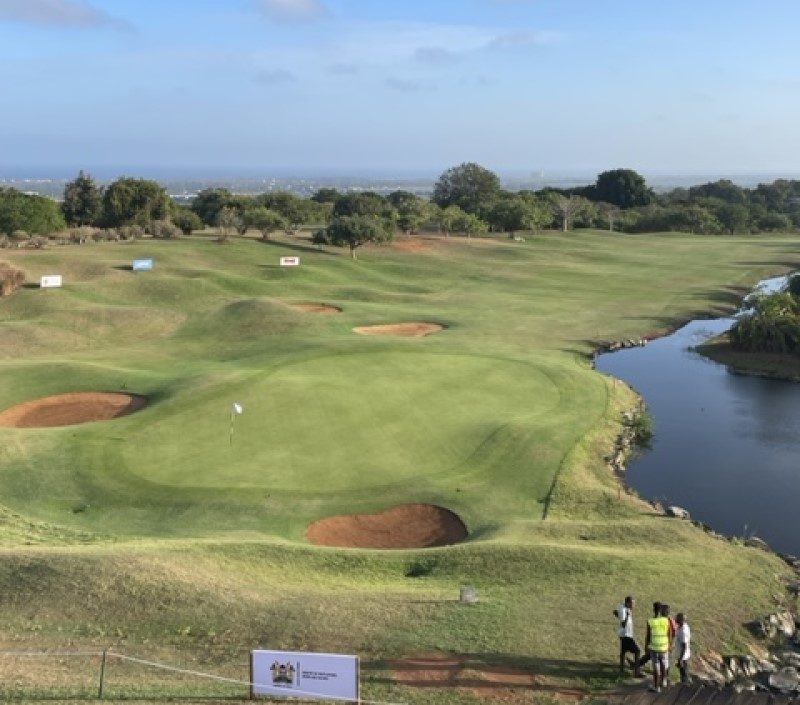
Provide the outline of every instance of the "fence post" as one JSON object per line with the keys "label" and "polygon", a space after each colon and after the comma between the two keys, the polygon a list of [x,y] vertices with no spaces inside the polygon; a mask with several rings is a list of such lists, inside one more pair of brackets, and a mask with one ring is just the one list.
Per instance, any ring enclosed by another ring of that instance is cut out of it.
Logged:
{"label": "fence post", "polygon": [[102,654],[99,685],[98,699],[104,699],[104,692],[105,672],[107,656],[108,649],[107,648],[103,650]]}

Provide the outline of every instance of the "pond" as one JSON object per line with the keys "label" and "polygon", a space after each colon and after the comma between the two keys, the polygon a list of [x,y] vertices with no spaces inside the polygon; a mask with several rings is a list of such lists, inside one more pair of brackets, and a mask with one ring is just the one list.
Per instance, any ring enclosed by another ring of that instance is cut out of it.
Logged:
{"label": "pond", "polygon": [[[673,334],[651,342],[646,346],[597,355],[596,369],[626,381],[643,396],[654,421],[653,447],[629,463],[625,479],[641,496],[684,507],[696,519],[727,535],[760,537],[778,551],[800,555],[800,383],[730,374],[726,367],[693,352],[691,348],[729,329],[735,318],[692,321]],[[782,277],[760,283],[766,291],[779,288],[786,280]]]}

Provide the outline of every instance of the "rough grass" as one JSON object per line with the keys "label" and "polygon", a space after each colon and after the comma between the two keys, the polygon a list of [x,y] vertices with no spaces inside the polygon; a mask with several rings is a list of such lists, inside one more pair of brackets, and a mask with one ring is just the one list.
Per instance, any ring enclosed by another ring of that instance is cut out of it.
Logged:
{"label": "rough grass", "polygon": [[[616,638],[611,610],[626,592],[640,597],[639,632],[647,602],[659,598],[688,613],[700,648],[739,649],[746,638],[742,622],[772,607],[786,569],[773,556],[706,536],[686,523],[656,517],[637,499],[620,494],[604,463],[623,411],[636,403],[631,390],[591,370],[587,356],[599,341],[642,336],[698,313],[729,311],[742,287],[798,262],[795,240],[785,236],[703,238],[680,235],[628,236],[589,232],[535,236],[525,243],[449,238],[422,252],[368,249],[355,264],[345,254],[302,250],[302,267],[286,271],[276,266],[278,256],[303,243],[212,242],[196,239],[173,242],[108,244],[9,254],[32,277],[60,271],[67,285],[57,292],[25,289],[0,304],[0,407],[53,393],[87,389],[125,389],[152,397],[146,411],[111,422],[62,429],[0,430],[0,492],[7,509],[0,517],[0,641],[5,648],[105,647],[221,673],[245,673],[246,651],[255,646],[358,652],[365,660],[365,697],[436,702],[471,702],[468,695],[396,686],[389,680],[386,659],[411,653],[456,652],[534,670],[562,682],[594,686],[613,679]],[[474,535],[470,543],[450,548],[395,552],[324,549],[302,545],[302,529],[311,518],[348,511],[364,511],[410,501],[438,502],[462,514]],[[38,660],[14,665],[0,657],[8,694],[61,693],[92,687],[96,663],[54,669]],[[174,694],[232,695],[230,689],[111,667],[112,694],[141,697]],[[376,339],[353,335],[352,326],[432,319],[447,325],[445,332],[420,340]],[[314,316],[284,304],[303,300],[327,302],[344,309],[338,316]],[[156,271],[136,274],[123,268],[132,258],[155,256]],[[455,601],[461,584],[476,585],[481,601],[471,608]],[[228,440],[230,402],[244,403],[231,447]]]}

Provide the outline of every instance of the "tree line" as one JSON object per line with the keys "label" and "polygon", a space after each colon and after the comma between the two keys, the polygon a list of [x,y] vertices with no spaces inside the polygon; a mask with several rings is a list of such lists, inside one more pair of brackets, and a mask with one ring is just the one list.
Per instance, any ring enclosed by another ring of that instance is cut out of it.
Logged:
{"label": "tree line", "polygon": [[3,237],[21,241],[35,236],[67,232],[72,240],[80,242],[83,238],[128,239],[144,236],[168,238],[214,226],[221,240],[256,230],[266,241],[274,233],[312,227],[316,243],[348,246],[353,254],[363,243],[389,241],[398,230],[409,234],[432,228],[446,235],[456,232],[472,236],[490,232],[509,233],[547,229],[597,228],[633,232],[682,231],[701,234],[756,232],[793,229],[800,226],[800,181],[780,180],[747,190],[726,179],[657,194],[635,170],[617,169],[601,172],[592,185],[568,189],[506,190],[495,173],[475,163],[465,163],[446,170],[436,181],[430,200],[401,189],[384,196],[370,191],[344,193],[325,187],[306,199],[287,192],[269,192],[257,195],[236,195],[221,187],[202,190],[188,207],[177,205],[158,182],[125,176],[104,187],[83,171],[65,186],[63,202],[0,187],[0,245]]}

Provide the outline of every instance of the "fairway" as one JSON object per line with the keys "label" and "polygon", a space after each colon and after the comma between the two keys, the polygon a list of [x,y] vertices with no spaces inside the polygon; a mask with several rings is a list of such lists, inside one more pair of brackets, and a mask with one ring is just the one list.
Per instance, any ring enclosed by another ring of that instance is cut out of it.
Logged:
{"label": "fairway", "polygon": [[[130,416],[65,428],[0,429],[4,449],[0,466],[0,485],[6,505],[42,520],[118,535],[206,535],[211,531],[248,530],[301,542],[308,523],[327,516],[383,510],[412,501],[441,505],[459,514],[474,536],[488,536],[513,522],[541,520],[558,474],[576,443],[608,414],[608,380],[592,372],[584,357],[595,340],[646,330],[636,317],[692,295],[680,282],[693,276],[700,286],[695,256],[719,241],[681,236],[616,236],[590,233],[566,236],[547,234],[523,245],[501,240],[433,240],[424,252],[372,248],[357,264],[335,253],[307,250],[301,267],[287,271],[272,264],[284,246],[241,240],[223,246],[204,240],[106,245],[14,254],[13,260],[33,278],[46,269],[65,273],[64,290],[27,289],[2,302],[0,409],[56,393],[113,391],[143,395],[148,405]],[[789,245],[778,238],[764,244],[731,237],[729,250],[769,251]],[[123,263],[155,252],[157,265],[154,272],[128,272]],[[675,294],[651,300],[651,281],[660,275]],[[731,277],[756,276],[739,270],[731,256]],[[232,403],[242,404],[245,413],[230,419]],[[674,270],[655,254],[659,250],[673,258]]]}
{"label": "fairway", "polygon": [[[63,290],[24,289],[0,301],[0,412],[31,400],[77,392],[113,392],[147,400],[135,413],[71,426],[0,428],[0,571],[1,637],[14,647],[117,644],[176,663],[199,648],[209,669],[241,676],[241,655],[252,645],[359,653],[375,659],[364,686],[370,697],[418,701],[414,688],[388,683],[382,659],[435,653],[473,654],[484,663],[514,665],[580,687],[612,679],[614,628],[605,614],[627,590],[668,600],[692,614],[699,648],[740,649],[746,638],[742,623],[772,607],[786,568],[766,553],[717,539],[684,522],[667,521],[621,489],[603,460],[613,449],[622,413],[638,403],[630,389],[592,370],[590,355],[602,342],[653,335],[695,315],[728,311],[755,280],[800,262],[797,242],[791,236],[705,237],[671,234],[633,236],[586,231],[529,235],[523,244],[503,239],[429,238],[423,248],[367,248],[355,263],[343,251],[318,251],[299,239],[266,243],[240,238],[223,245],[202,238],[79,246],[3,253],[33,281],[46,272],[63,274]],[[434,322],[442,329],[426,336],[358,335],[355,327]],[[392,551],[331,547],[352,544],[354,530],[366,528],[371,548],[433,546],[462,538],[464,525],[468,534],[458,546]],[[139,673],[116,673],[122,693],[151,692]],[[480,603],[461,609],[455,599],[461,585],[477,586]],[[126,265],[138,257],[154,257],[155,271],[134,274]],[[279,268],[278,257],[301,248],[302,266]],[[32,669],[29,676],[48,683],[48,674]],[[457,695],[440,695],[438,702],[462,702]]]}

